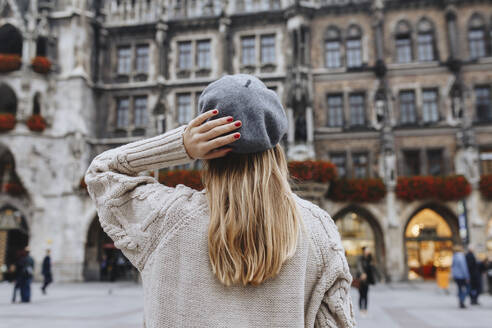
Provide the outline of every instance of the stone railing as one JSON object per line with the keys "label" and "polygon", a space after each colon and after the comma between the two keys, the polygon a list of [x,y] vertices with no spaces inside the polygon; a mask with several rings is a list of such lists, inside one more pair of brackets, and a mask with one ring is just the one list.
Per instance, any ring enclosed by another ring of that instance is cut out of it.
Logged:
{"label": "stone railing", "polygon": [[161,1],[135,0],[106,0],[104,4],[104,11],[106,15],[106,23],[112,25],[141,24],[156,22],[160,15],[162,7],[160,5]]}

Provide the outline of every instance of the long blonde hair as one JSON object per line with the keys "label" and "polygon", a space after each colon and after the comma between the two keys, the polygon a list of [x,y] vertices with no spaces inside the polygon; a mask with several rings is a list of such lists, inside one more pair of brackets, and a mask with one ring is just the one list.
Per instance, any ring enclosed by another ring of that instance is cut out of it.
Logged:
{"label": "long blonde hair", "polygon": [[223,285],[246,284],[258,285],[268,279],[276,276],[286,260],[294,255],[296,249],[300,223],[299,217],[289,184],[287,163],[282,147],[278,145],[272,149],[260,153],[248,154],[231,154],[222,158],[206,161],[202,177],[208,199],[210,210],[210,219],[208,235],[209,257],[213,272]]}

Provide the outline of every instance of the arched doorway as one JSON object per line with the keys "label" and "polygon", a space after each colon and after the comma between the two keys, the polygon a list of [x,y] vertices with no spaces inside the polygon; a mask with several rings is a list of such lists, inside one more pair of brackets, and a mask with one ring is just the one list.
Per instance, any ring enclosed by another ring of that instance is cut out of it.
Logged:
{"label": "arched doorway", "polygon": [[29,236],[28,227],[25,218],[18,209],[10,205],[7,205],[0,208],[0,267],[2,274],[0,280],[4,280],[2,276],[9,272],[13,272],[15,264],[21,255],[22,252],[28,244]]}
{"label": "arched doorway", "polygon": [[363,253],[363,247],[369,248],[374,258],[374,262],[379,278],[383,279],[386,275],[384,264],[385,262],[385,251],[383,233],[379,224],[372,214],[366,209],[356,206],[349,206],[337,213],[334,217],[335,222],[341,235],[342,244],[346,252],[347,260],[352,274],[355,278],[357,274],[357,262],[359,258]]}
{"label": "arched doorway", "polygon": [[405,255],[408,272],[408,279],[412,280],[421,279],[435,279],[438,272],[442,272],[449,273],[452,260],[452,249],[454,244],[459,242],[458,227],[458,221],[454,214],[447,209],[436,205],[422,207],[412,215],[407,224],[404,231],[404,236],[406,253]]}
{"label": "arched doorway", "polygon": [[122,252],[115,247],[113,241],[102,229],[97,216],[92,221],[88,231],[85,253],[84,270],[83,274],[86,281],[106,281],[129,280],[138,281],[138,272],[125,257]]}
{"label": "arched doorway", "polygon": [[4,83],[0,83],[0,113],[7,113],[11,114],[16,115],[17,109],[17,98],[15,92],[8,85]]}

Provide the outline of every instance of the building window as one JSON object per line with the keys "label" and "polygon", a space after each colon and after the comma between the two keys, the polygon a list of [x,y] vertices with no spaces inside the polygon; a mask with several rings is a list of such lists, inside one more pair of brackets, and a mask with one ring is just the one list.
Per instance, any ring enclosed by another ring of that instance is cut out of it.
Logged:
{"label": "building window", "polygon": [[130,74],[131,70],[131,48],[129,47],[119,47],[117,50],[117,73],[122,75],[126,75]]}
{"label": "building window", "polygon": [[261,63],[264,64],[270,64],[275,63],[275,35],[264,35],[262,36],[261,37]]}
{"label": "building window", "polygon": [[341,67],[341,55],[340,50],[341,46],[340,37],[340,33],[338,29],[334,27],[329,27],[325,33],[325,66],[328,68],[336,68]]}
{"label": "building window", "polygon": [[192,118],[191,93],[180,93],[182,94],[177,94],[177,121],[180,125],[188,123]]}
{"label": "building window", "polygon": [[330,161],[336,166],[337,170],[338,177],[342,178],[346,178],[347,176],[347,171],[346,154],[344,153],[334,153],[330,155]]}
{"label": "building window", "polygon": [[491,175],[492,173],[492,149],[488,149],[486,150],[482,150],[480,153],[480,158],[481,174],[484,175]]}
{"label": "building window", "polygon": [[369,162],[367,153],[356,153],[352,155],[353,164],[353,168],[354,178],[367,178],[368,176],[368,166]]}
{"label": "building window", "polygon": [[178,45],[178,68],[181,70],[188,70],[192,68],[192,44],[189,40],[184,42],[179,42]]}
{"label": "building window", "polygon": [[343,126],[343,99],[342,95],[328,95],[327,97],[328,111],[328,118],[327,125],[330,127],[339,127]]}
{"label": "building window", "polygon": [[417,176],[421,174],[420,165],[420,152],[417,150],[406,150],[408,151],[403,151],[403,164],[404,176]]}
{"label": "building window", "polygon": [[441,149],[434,149],[432,150],[428,150],[427,152],[428,168],[428,174],[434,176],[440,176],[444,175],[444,167],[443,150]]}
{"label": "building window", "polygon": [[415,99],[415,95],[414,91],[402,91],[399,96],[400,108],[400,124],[412,124],[416,123],[416,116]]}
{"label": "building window", "polygon": [[476,105],[476,110],[477,120],[480,122],[488,122],[492,121],[492,107],[490,87],[486,86],[482,87],[475,87]]}
{"label": "building window", "polygon": [[128,127],[129,123],[129,99],[127,98],[122,98],[117,100],[117,114],[116,127],[119,129],[125,129]]}
{"label": "building window", "polygon": [[256,64],[255,45],[255,37],[253,36],[249,36],[245,37],[241,37],[241,64],[245,66],[253,66]]}
{"label": "building window", "polygon": [[142,46],[137,46],[136,51],[136,71],[139,73],[146,73],[148,72],[149,64],[149,46],[147,45],[140,45]]}
{"label": "building window", "polygon": [[438,95],[437,90],[432,89],[428,90],[423,90],[422,96],[423,100],[422,112],[423,118],[424,123],[430,123],[437,122],[439,118],[438,109]]}
{"label": "building window", "polygon": [[347,66],[348,68],[361,67],[362,65],[362,33],[360,28],[356,26],[351,26],[348,30],[346,45]]}
{"label": "building window", "polygon": [[136,97],[134,100],[134,126],[140,128],[145,128],[147,125],[147,97],[145,96],[139,96],[141,97]]}
{"label": "building window", "polygon": [[208,40],[197,41],[197,65],[199,69],[209,69],[211,66],[211,42],[212,41]]}
{"label": "building window", "polygon": [[473,15],[469,23],[468,38],[469,45],[470,59],[477,59],[486,56],[485,35],[485,25],[481,16],[477,15]]}
{"label": "building window", "polygon": [[419,61],[434,61],[434,36],[433,25],[428,19],[424,19],[419,22],[418,29],[417,44],[418,42],[418,57]]}
{"label": "building window", "polygon": [[364,126],[365,124],[365,107],[364,94],[360,93],[356,93],[358,94],[352,94],[349,96],[350,116],[350,125],[353,126]]}
{"label": "building window", "polygon": [[410,25],[406,22],[403,21],[398,23],[397,27],[396,36],[396,61],[399,63],[408,63],[412,61],[412,49],[411,34],[411,30]]}

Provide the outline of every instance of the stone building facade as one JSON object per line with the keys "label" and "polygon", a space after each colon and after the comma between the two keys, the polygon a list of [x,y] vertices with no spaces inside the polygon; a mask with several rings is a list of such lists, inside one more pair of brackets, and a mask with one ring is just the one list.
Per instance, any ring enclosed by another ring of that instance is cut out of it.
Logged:
{"label": "stone building facade", "polygon": [[[392,280],[435,276],[424,272],[448,260],[452,244],[460,242],[463,231],[463,202],[401,201],[395,192],[399,176],[463,174],[473,187],[465,202],[469,239],[481,254],[492,251],[492,206],[479,191],[480,178],[492,172],[492,1],[478,0],[309,0],[0,0],[0,53],[19,55],[23,66],[10,72],[0,72],[0,113],[13,113],[18,121],[14,129],[0,133],[2,191],[0,195],[0,265],[13,261],[13,250],[29,242],[35,260],[40,262],[46,248],[51,248],[55,279],[72,281],[98,277],[99,262],[111,246],[98,226],[95,208],[80,184],[91,158],[102,151],[147,136],[152,136],[188,122],[195,114],[198,97],[206,85],[225,74],[252,73],[280,95],[290,121],[289,132],[284,142],[289,158],[332,160],[342,178],[383,178],[388,194],[379,202],[342,202],[320,197],[317,202],[331,214],[339,226],[352,265],[364,245],[373,250],[380,275]],[[43,132],[31,132],[25,122],[36,112],[44,118],[48,126]],[[49,74],[35,72],[31,63],[35,56],[47,57],[52,64]],[[9,182],[21,183],[23,192],[13,195],[4,189]]]}

